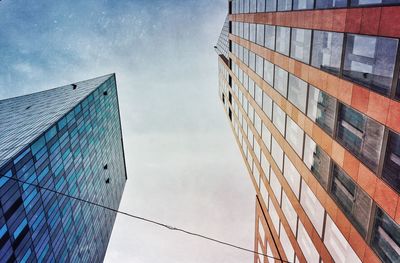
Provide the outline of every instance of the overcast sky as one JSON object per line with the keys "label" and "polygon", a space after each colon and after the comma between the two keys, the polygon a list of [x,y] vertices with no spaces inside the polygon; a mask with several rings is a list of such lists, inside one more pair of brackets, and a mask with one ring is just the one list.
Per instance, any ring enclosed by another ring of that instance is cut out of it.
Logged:
{"label": "overcast sky", "polygon": [[[218,86],[217,56],[213,49],[225,19],[227,0],[153,0],[149,1],[93,0],[78,1],[64,0],[35,1],[3,0],[0,5],[0,99],[47,89],[110,73],[115,72],[119,91],[128,178],[120,209],[132,213],[253,249],[254,227],[255,194],[217,94]],[[118,215],[113,231],[106,257],[106,262],[252,262],[253,255],[125,217]]]}

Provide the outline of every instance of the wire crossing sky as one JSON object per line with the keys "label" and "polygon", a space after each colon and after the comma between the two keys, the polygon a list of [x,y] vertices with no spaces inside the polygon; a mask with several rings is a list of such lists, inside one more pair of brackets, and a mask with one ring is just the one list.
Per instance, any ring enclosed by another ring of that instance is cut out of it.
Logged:
{"label": "wire crossing sky", "polygon": [[[115,72],[119,96],[128,178],[120,208],[124,211],[133,211],[147,218],[154,218],[200,233],[212,233],[217,238],[223,240],[236,240],[240,247],[254,247],[254,222],[255,194],[242,161],[227,120],[221,108],[218,96],[218,69],[214,48],[226,15],[226,0],[151,0],[120,0],[50,1],[2,0],[0,4],[0,99],[6,98],[48,89]],[[149,224],[130,224],[131,218],[117,216],[104,262],[135,262],[192,263],[251,262],[255,255],[220,246],[210,246],[208,242],[191,238],[169,231],[160,231]]]}

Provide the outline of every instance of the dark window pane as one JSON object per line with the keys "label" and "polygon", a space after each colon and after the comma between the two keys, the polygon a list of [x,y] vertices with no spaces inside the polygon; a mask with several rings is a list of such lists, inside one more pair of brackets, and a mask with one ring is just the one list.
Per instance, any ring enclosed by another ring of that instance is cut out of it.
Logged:
{"label": "dark window pane", "polygon": [[307,89],[307,83],[291,74],[289,74],[289,80],[288,97],[289,101],[293,103],[296,107],[304,113],[306,112]]}
{"label": "dark window pane", "polygon": [[382,144],[384,127],[380,124],[360,113],[340,103],[338,121],[337,138],[340,143],[346,148],[358,157],[359,157],[362,162],[371,169],[376,172],[380,156],[381,148]]}
{"label": "dark window pane", "polygon": [[293,10],[311,9],[313,9],[314,1],[315,0],[293,0]]}
{"label": "dark window pane", "polygon": [[351,6],[357,6],[374,5],[380,5],[393,4],[400,3],[400,1],[398,0],[351,0]]}
{"label": "dark window pane", "polygon": [[278,26],[276,32],[276,51],[280,53],[288,56],[289,55],[290,37],[290,28],[286,27],[282,27]]}
{"label": "dark window pane", "polygon": [[373,231],[371,244],[373,248],[381,258],[383,262],[399,262],[400,254],[400,226],[395,222],[388,216],[378,207],[376,212],[374,228]]}
{"label": "dark window pane", "polygon": [[338,33],[322,31],[314,31],[313,41],[312,56],[312,65],[325,71],[336,74],[340,71],[342,49],[343,43],[343,33]]}
{"label": "dark window pane", "polygon": [[369,222],[372,205],[372,201],[370,197],[354,183],[352,179],[342,170],[335,164],[333,166],[332,180],[331,193],[333,197],[336,201],[341,209],[348,217],[352,223],[360,233],[361,235],[365,237],[367,230]]}
{"label": "dark window pane", "polygon": [[277,0],[278,2],[278,11],[284,11],[291,10],[292,2],[292,0]]}
{"label": "dark window pane", "polygon": [[331,135],[333,134],[334,125],[336,112],[336,99],[332,97],[324,92],[310,85],[309,89],[308,108],[307,112],[307,116],[316,123],[324,130]]}
{"label": "dark window pane", "polygon": [[290,56],[295,59],[303,62],[307,64],[309,64],[310,57],[311,35],[312,30],[298,29],[294,29],[296,28],[292,29],[291,45],[291,49]]}
{"label": "dark window pane", "polygon": [[337,8],[338,7],[346,7],[347,5],[347,0],[316,0],[316,8],[319,9]]}
{"label": "dark window pane", "polygon": [[330,159],[328,155],[322,150],[320,146],[313,141],[308,135],[306,135],[303,160],[306,165],[321,184],[327,190],[328,183],[330,163]]}
{"label": "dark window pane", "polygon": [[398,192],[400,193],[400,135],[393,132],[389,130],[388,141],[386,150],[385,161],[383,167],[383,171],[382,176],[384,180]]}
{"label": "dark window pane", "polygon": [[397,50],[398,40],[390,38],[359,35],[348,34],[345,53],[345,58],[343,71],[343,75],[361,84],[369,87],[373,90],[382,94],[389,95],[390,93],[394,68],[395,61]]}

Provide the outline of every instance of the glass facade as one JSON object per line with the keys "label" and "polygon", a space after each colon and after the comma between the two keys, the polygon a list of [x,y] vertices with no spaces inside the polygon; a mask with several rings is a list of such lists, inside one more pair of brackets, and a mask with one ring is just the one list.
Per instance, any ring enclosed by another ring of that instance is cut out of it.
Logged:
{"label": "glass facade", "polygon": [[[39,110],[50,118],[39,124],[50,126],[38,135],[32,133],[26,145],[0,167],[0,241],[0,261],[33,262],[101,262],[104,257],[115,219],[116,213],[61,195],[65,194],[116,209],[119,205],[126,180],[126,176],[118,104],[115,75],[103,77],[55,89],[0,102],[14,104],[14,108],[23,108],[32,97],[36,103],[45,105]],[[50,101],[60,96],[59,106],[63,110],[55,113]],[[1,108],[2,115],[8,109]],[[22,182],[41,186],[36,187]],[[30,115],[33,119],[37,115]],[[13,114],[10,118],[16,118]]]}

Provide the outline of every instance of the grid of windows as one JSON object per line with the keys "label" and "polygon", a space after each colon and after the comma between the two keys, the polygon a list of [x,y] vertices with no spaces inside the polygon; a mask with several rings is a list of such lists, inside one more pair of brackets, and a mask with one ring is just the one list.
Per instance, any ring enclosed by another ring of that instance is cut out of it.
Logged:
{"label": "grid of windows", "polygon": [[[74,200],[47,190],[21,183],[6,177],[11,177],[83,199],[102,204],[109,207],[118,208],[126,179],[115,80],[113,74],[84,99],[52,126],[0,168],[0,176],[0,233],[1,239],[0,258],[5,261],[9,260],[18,262],[47,261],[97,262],[103,260],[116,214],[107,210]],[[42,96],[47,94],[43,91]]]}

